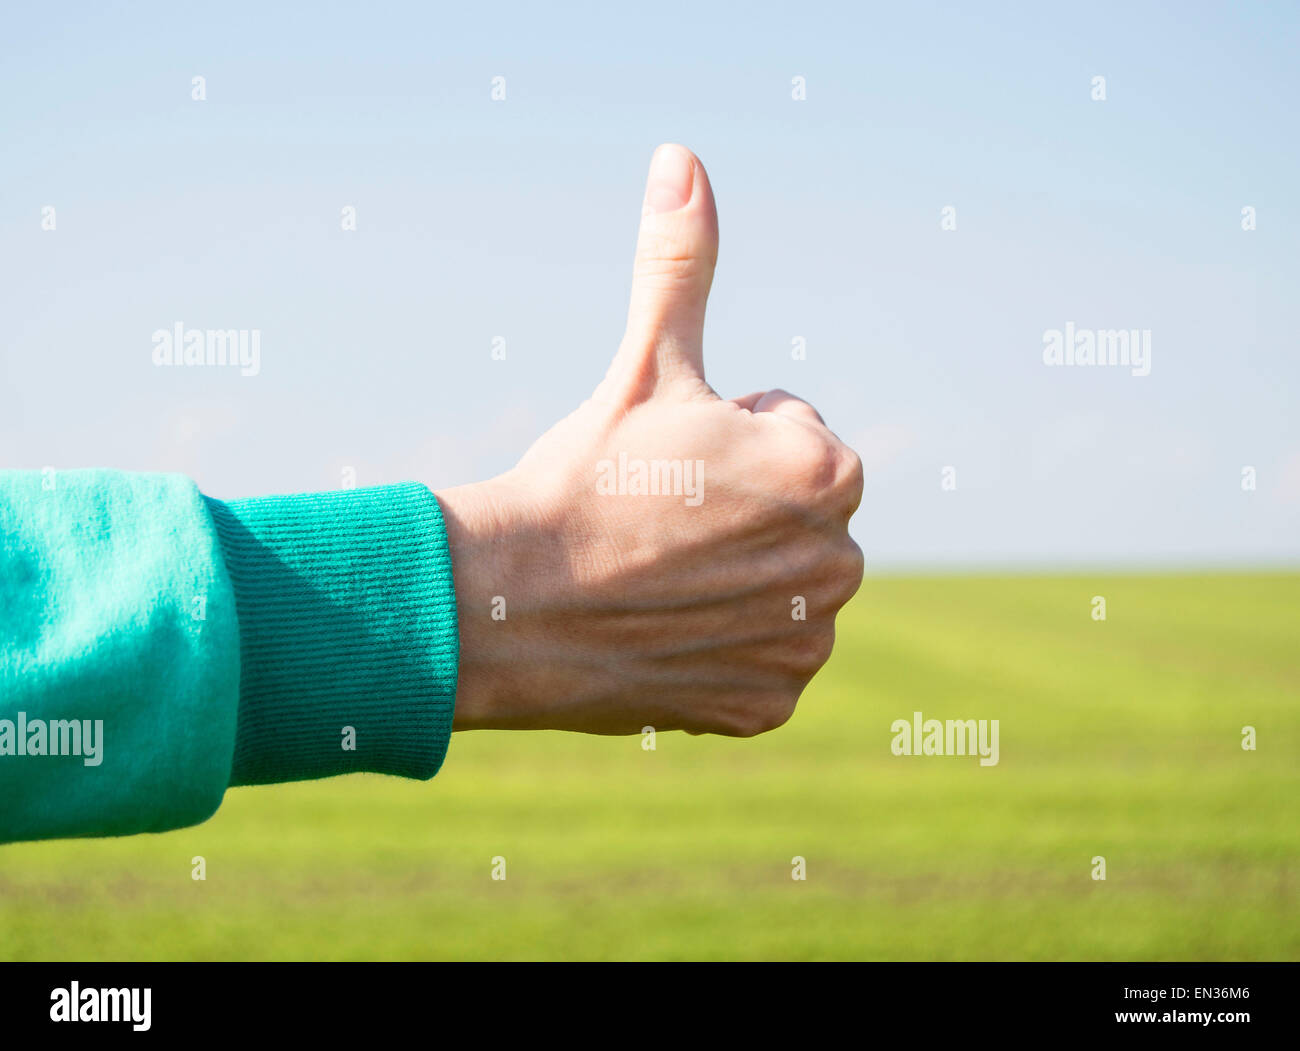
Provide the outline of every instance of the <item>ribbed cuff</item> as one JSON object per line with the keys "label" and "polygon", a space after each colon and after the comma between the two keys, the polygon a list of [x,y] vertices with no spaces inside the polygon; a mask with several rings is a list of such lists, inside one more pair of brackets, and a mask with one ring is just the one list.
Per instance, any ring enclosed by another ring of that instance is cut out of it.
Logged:
{"label": "ribbed cuff", "polygon": [[441,511],[435,496],[421,484],[406,483],[375,488],[227,501],[206,498],[217,529],[238,612],[241,662],[239,714],[230,785],[243,785],[302,780],[365,771],[428,779],[440,769],[450,738],[457,681],[458,635],[451,560]]}

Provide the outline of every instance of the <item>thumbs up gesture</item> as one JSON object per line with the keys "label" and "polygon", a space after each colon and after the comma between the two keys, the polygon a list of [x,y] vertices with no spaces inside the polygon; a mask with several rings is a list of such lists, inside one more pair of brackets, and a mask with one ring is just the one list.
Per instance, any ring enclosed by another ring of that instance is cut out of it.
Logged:
{"label": "thumbs up gesture", "polygon": [[609,370],[589,400],[536,441],[515,468],[487,482],[440,491],[454,568],[462,648],[454,728],[559,729],[632,735],[649,728],[750,737],[787,722],[804,687],[832,653],[835,615],[862,582],[863,555],[846,530],[862,494],[862,464],[809,404],[779,389],[724,401],[707,383],[704,372],[703,323],[718,250],[717,216],[709,180],[699,159],[680,145],[663,145],[653,156],[644,197],[626,332]]}

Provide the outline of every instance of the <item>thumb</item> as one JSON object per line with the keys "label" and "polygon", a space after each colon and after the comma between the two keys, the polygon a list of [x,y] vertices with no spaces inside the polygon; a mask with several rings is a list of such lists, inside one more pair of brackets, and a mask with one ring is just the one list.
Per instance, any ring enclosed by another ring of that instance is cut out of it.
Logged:
{"label": "thumb", "polygon": [[693,380],[697,389],[703,380],[703,328],[707,298],[713,277],[718,245],[717,217],[711,186],[702,164],[688,149],[676,144],[662,144],[654,153],[648,175],[636,252],[627,327],[609,376],[624,390],[647,395],[670,384]]}

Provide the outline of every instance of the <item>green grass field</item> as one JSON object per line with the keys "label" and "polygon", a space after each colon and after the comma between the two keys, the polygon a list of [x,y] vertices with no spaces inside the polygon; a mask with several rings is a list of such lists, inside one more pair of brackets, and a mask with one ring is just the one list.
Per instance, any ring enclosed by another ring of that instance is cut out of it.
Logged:
{"label": "green grass field", "polygon": [[[841,619],[838,649],[785,728],[755,740],[729,740],[662,734],[651,752],[639,740],[546,733],[457,734],[442,774],[429,784],[366,776],[230,792],[217,816],[202,826],[162,836],[0,846],[0,959],[1300,959],[1300,574],[1248,575],[869,578]],[[892,756],[890,723],[918,709],[927,717],[1000,720],[1000,765],[983,769],[974,758]],[[1092,620],[1090,599],[1106,596],[1108,620]],[[192,856],[205,856],[207,881],[191,880]],[[1242,750],[1244,725],[1257,728],[1258,750]],[[793,856],[806,858],[807,880],[791,880]],[[1093,856],[1106,857],[1107,880],[1092,880]],[[506,858],[506,880],[489,878],[494,856]]]}

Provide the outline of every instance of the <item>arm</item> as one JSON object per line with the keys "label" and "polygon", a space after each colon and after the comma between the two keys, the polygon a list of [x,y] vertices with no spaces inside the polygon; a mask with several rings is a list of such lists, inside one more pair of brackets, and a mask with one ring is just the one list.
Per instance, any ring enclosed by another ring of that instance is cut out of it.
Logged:
{"label": "arm", "polygon": [[[432,493],[418,485],[224,503],[204,498],[185,478],[80,471],[58,476],[59,493],[44,492],[37,474],[0,474],[1,587],[0,840],[158,831],[204,820],[230,785],[303,779],[361,770],[430,777],[438,770],[454,729],[561,729],[603,734],[637,734],[644,728],[748,736],[782,725],[833,645],[835,614],[860,585],[864,558],[846,529],[862,495],[862,465],[810,405],[780,390],[724,401],[703,378],[703,322],[717,248],[717,217],[705,169],[682,147],[660,147],[647,184],[626,335],[606,376],[589,401],[539,439],[514,469],[488,482]],[[103,761],[4,754],[4,721],[19,713],[42,720],[103,720]]]}
{"label": "arm", "polygon": [[446,751],[456,686],[457,642],[449,552],[437,500],[421,485],[223,502],[206,498],[183,476],[72,470],[55,474],[0,471],[0,841],[161,831],[203,821],[215,811],[227,786],[315,778],[356,770],[433,777]]}

